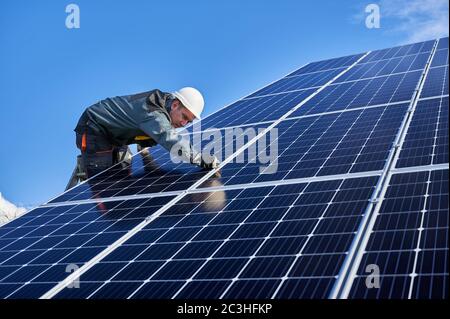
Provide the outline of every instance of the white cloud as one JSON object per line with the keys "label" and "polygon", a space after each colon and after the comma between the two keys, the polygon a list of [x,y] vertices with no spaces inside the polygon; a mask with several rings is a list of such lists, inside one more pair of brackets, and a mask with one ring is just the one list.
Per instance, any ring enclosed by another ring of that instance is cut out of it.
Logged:
{"label": "white cloud", "polygon": [[26,208],[18,207],[13,204],[4,198],[0,192],[0,225],[1,225],[22,215],[27,212]]}
{"label": "white cloud", "polygon": [[391,31],[404,34],[405,38],[404,42],[407,43],[417,42],[448,36],[448,31],[449,7],[448,0],[381,0],[379,4],[381,12],[381,22],[383,26],[383,20],[389,20],[389,25],[396,25]]}
{"label": "white cloud", "polygon": [[448,36],[449,5],[448,0],[383,0],[373,1],[369,0],[363,5],[353,6],[353,13],[349,18],[350,23],[364,26],[367,15],[365,12],[365,6],[373,3],[379,5],[381,18],[381,28],[373,30],[379,30],[386,35],[400,35],[402,44],[407,43],[419,42]]}

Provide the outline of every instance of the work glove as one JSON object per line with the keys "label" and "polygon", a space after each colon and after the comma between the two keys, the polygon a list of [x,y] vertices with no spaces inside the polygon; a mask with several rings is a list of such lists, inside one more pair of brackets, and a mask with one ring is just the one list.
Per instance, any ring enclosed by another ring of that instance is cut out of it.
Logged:
{"label": "work glove", "polygon": [[[208,154],[203,154],[201,160],[200,168],[201,167],[204,169],[211,170],[219,168],[220,162],[215,156],[212,156]],[[214,176],[217,177],[221,177],[221,173],[220,170],[219,170],[215,172]]]}
{"label": "work glove", "polygon": [[212,156],[208,154],[203,154],[201,159],[201,163],[200,166],[205,169],[210,170],[215,169],[220,165],[220,161],[214,156]]}

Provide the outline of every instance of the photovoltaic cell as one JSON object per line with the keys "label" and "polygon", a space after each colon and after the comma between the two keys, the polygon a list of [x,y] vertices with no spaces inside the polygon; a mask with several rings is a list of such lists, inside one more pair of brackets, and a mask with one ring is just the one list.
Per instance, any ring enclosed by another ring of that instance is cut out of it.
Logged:
{"label": "photovoltaic cell", "polygon": [[446,49],[450,48],[449,47],[449,37],[446,37],[439,39],[438,43],[437,50]]}
{"label": "photovoltaic cell", "polygon": [[439,66],[448,65],[449,54],[448,49],[440,49],[442,50],[437,50],[433,58],[433,60],[431,64],[431,67],[435,67]]}
{"label": "photovoltaic cell", "polygon": [[[437,170],[393,175],[371,235],[350,294],[351,298],[448,298],[448,282],[449,274],[448,251],[449,247],[448,240],[449,219],[448,208],[448,170]],[[380,285],[378,289],[367,289],[366,283],[366,265],[377,265],[380,270]]]}

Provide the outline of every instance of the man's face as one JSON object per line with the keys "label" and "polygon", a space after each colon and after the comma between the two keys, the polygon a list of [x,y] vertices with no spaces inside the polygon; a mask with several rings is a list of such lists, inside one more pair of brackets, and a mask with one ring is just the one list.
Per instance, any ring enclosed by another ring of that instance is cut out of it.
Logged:
{"label": "man's face", "polygon": [[192,122],[195,118],[195,116],[186,108],[181,104],[179,100],[174,100],[172,103],[170,114],[172,121],[172,125],[174,128],[178,128],[183,127]]}

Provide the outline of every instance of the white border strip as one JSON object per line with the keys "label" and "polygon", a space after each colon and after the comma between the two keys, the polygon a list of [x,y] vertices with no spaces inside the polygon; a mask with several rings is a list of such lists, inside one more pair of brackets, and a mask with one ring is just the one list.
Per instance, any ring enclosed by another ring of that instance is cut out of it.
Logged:
{"label": "white border strip", "polygon": [[65,206],[85,204],[96,203],[101,203],[119,201],[138,199],[147,199],[161,197],[172,196],[176,196],[182,193],[184,191],[183,190],[177,191],[153,193],[144,194],[128,195],[119,196],[115,197],[95,198],[89,199],[60,202],[45,204],[38,207],[40,208],[45,208]]}
{"label": "white border strip", "polygon": [[441,164],[425,165],[421,166],[405,167],[392,169],[392,174],[412,173],[415,172],[429,171],[442,170],[449,169],[449,163],[445,163]]}
{"label": "white border strip", "polygon": [[[366,171],[362,172],[341,174],[317,176],[309,177],[270,181],[239,184],[235,184],[211,187],[197,188],[185,191],[189,194],[217,191],[222,191],[246,188],[253,188],[270,186],[285,185],[304,183],[308,183],[342,179],[348,179],[366,177],[381,175],[383,170],[377,170],[375,171]],[[93,199],[80,200],[69,202],[55,203],[39,206],[45,208],[95,203],[99,203],[115,201],[120,201],[138,199],[145,199],[150,198],[176,196],[184,192],[183,190],[179,191],[133,195]]]}
{"label": "white border strip", "polygon": [[449,96],[449,94],[445,94],[443,95],[433,96],[421,98],[420,97],[419,101],[423,101],[435,99],[439,99],[448,98]]}
{"label": "white border strip", "polygon": [[364,177],[379,176],[382,174],[382,170],[378,170],[376,171],[368,171],[353,173],[320,176],[300,178],[260,182],[243,184],[237,184],[220,186],[214,187],[202,188],[198,188],[191,191],[188,193],[197,193],[229,190],[249,188],[254,188],[270,186],[289,185],[293,184],[310,183],[314,183],[324,181],[328,181],[346,179],[362,178]]}

